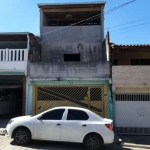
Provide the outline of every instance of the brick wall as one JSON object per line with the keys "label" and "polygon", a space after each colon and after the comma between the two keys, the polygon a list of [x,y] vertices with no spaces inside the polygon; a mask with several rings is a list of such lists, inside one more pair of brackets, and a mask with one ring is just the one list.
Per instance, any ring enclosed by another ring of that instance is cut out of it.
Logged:
{"label": "brick wall", "polygon": [[116,89],[114,88],[121,87],[141,88],[146,87],[144,88],[150,87],[150,66],[113,66],[112,69],[112,75],[113,87],[113,91]]}

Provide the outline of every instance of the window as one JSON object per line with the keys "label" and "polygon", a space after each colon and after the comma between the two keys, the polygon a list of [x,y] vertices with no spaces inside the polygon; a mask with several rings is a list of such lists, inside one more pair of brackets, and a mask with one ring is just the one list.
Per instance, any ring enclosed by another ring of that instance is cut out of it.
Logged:
{"label": "window", "polygon": [[64,61],[80,61],[80,54],[64,54]]}
{"label": "window", "polygon": [[68,112],[67,120],[88,120],[89,117],[86,112],[79,110],[77,110],[69,109]]}
{"label": "window", "polygon": [[127,93],[125,94],[116,94],[116,101],[150,101],[150,94],[146,94],[138,93],[137,94],[131,93]]}
{"label": "window", "polygon": [[42,117],[42,120],[61,120],[64,112],[66,110],[64,109],[56,109],[58,110],[53,110],[44,114]]}
{"label": "window", "polygon": [[112,65],[118,65],[118,63],[117,59],[115,59],[112,61]]}
{"label": "window", "polygon": [[[93,11],[93,7],[91,11],[81,11],[83,10],[74,12],[68,12],[68,10],[64,8],[63,12],[44,12],[43,15],[43,20],[42,22],[43,26],[67,26],[69,25],[80,26],[101,25],[101,20],[100,16],[101,16],[100,12],[100,8],[97,12],[97,10]],[[56,9],[50,9],[50,11],[56,11]],[[86,7],[88,8],[84,8],[87,9],[91,9],[91,7]],[[91,18],[92,16],[92,19],[88,19],[87,21],[87,18]],[[93,17],[93,16],[97,16],[98,17]],[[98,16],[96,15],[99,14]],[[74,9],[76,9],[75,7]]]}
{"label": "window", "polygon": [[150,59],[131,59],[131,65],[150,65]]}

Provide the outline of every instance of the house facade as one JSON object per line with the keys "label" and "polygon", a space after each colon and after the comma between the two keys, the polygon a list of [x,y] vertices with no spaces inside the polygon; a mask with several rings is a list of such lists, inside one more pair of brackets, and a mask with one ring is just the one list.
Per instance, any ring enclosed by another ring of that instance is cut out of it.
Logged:
{"label": "house facade", "polygon": [[114,95],[114,120],[117,132],[120,133],[144,134],[150,134],[150,121],[149,117],[150,113],[150,75],[149,77],[150,69],[150,45],[116,45],[118,44],[111,43],[110,48],[111,59],[112,65],[112,91]]}
{"label": "house facade", "polygon": [[17,32],[9,33],[0,33],[0,115],[10,114],[14,114],[16,116],[20,115],[24,115],[26,111],[26,102],[28,89],[27,84],[27,74],[28,58],[29,54],[33,55],[32,54],[34,50],[34,42],[35,37],[32,33],[22,32]]}
{"label": "house facade", "polygon": [[59,4],[39,4],[38,6],[40,10],[40,24],[41,62],[31,62],[29,68],[29,84],[28,82],[29,91],[27,109],[27,114],[37,114],[43,111],[56,106],[77,106],[86,108],[90,109],[100,115],[105,117],[109,117],[110,113],[109,109],[110,91],[109,83],[110,81],[110,70],[109,63],[106,58],[106,51],[104,47],[104,9],[105,3],[98,2],[98,3]]}

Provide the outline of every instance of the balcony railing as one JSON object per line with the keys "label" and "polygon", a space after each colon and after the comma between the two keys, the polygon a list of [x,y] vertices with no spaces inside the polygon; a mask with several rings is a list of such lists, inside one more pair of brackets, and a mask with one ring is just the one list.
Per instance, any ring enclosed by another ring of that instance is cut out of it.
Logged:
{"label": "balcony railing", "polygon": [[28,50],[26,49],[0,49],[0,59],[1,63],[3,61],[27,61],[28,54]]}
{"label": "balcony railing", "polygon": [[0,72],[21,72],[26,74],[27,67],[28,55],[28,49],[0,49]]}

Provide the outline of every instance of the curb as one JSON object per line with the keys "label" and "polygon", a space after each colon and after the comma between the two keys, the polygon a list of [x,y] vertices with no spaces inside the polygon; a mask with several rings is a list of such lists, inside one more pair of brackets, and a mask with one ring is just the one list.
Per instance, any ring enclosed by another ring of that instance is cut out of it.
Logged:
{"label": "curb", "polygon": [[115,137],[116,135],[117,143],[115,143],[121,145],[119,146],[129,147],[142,148],[146,149],[150,149],[150,145],[134,144],[123,142],[123,141],[116,133]]}
{"label": "curb", "polygon": [[115,136],[115,144],[119,145],[124,142],[121,140],[123,139],[119,138],[119,137],[116,133]]}
{"label": "curb", "polygon": [[126,143],[122,143],[121,146],[129,147],[142,148],[146,149],[150,149],[150,146],[138,144],[134,144]]}
{"label": "curb", "polygon": [[6,131],[5,129],[1,130],[3,129],[0,130],[0,135],[3,136],[5,135]]}

